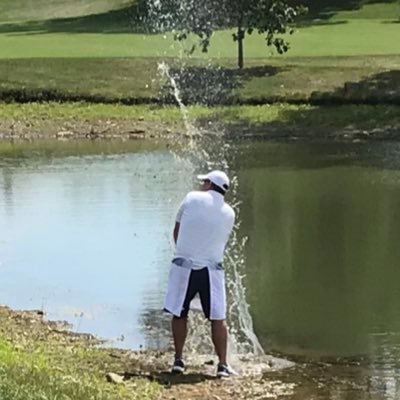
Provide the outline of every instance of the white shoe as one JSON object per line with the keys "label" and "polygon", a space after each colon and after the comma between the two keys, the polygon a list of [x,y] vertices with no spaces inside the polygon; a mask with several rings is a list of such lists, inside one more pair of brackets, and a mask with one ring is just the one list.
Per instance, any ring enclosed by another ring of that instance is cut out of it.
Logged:
{"label": "white shoe", "polygon": [[172,366],[171,371],[171,372],[176,374],[180,374],[184,373],[185,369],[185,367],[184,362],[180,359],[175,359],[175,360]]}
{"label": "white shoe", "polygon": [[233,376],[238,374],[229,366],[224,364],[218,364],[217,371],[217,377],[223,378],[227,378]]}

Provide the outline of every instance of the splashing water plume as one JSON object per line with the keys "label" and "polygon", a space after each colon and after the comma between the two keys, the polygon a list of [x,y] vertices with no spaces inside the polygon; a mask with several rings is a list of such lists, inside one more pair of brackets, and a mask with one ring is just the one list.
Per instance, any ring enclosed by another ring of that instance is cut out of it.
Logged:
{"label": "splashing water plume", "polygon": [[[245,273],[245,263],[244,250],[247,239],[239,237],[240,217],[240,203],[237,199],[239,181],[230,167],[235,156],[235,151],[226,140],[224,133],[221,129],[211,129],[212,125],[206,130],[197,128],[190,117],[188,108],[184,104],[178,78],[186,71],[182,66],[178,72],[172,72],[169,66],[165,61],[158,64],[158,70],[180,108],[186,133],[177,139],[180,150],[173,155],[194,175],[213,169],[221,169],[227,172],[231,178],[230,201],[236,213],[237,222],[229,242],[226,254],[225,264],[227,288],[228,308],[229,349],[231,356],[231,364],[235,364],[232,355],[236,355],[235,359],[242,355],[263,356],[264,351],[257,337],[254,332],[252,319],[246,299],[246,291],[244,283]],[[194,353],[212,354],[213,346],[211,340],[209,323],[203,319],[202,313],[194,312],[189,325],[189,332],[187,344],[187,351]],[[154,30],[159,32],[174,31],[179,22],[164,9],[160,0],[149,0],[148,5],[151,22]],[[186,0],[179,3],[180,12],[187,18],[196,19],[195,15],[190,12],[193,0]],[[225,79],[221,79],[217,82],[214,77],[211,86],[217,96],[223,92]],[[209,87],[211,82],[206,82],[206,92],[210,92]],[[195,76],[195,81],[199,78]]]}
{"label": "splashing water plume", "polygon": [[172,88],[174,96],[180,108],[183,119],[185,126],[186,131],[190,139],[189,143],[191,148],[194,148],[195,146],[193,139],[197,130],[190,120],[188,110],[182,100],[178,86],[178,85],[175,79],[170,73],[170,69],[168,65],[164,62],[158,64],[158,69],[160,73],[168,79]]}
{"label": "splashing water plume", "polygon": [[[229,160],[235,156],[233,149],[224,139],[224,133],[220,130],[216,132],[200,132],[190,119],[189,112],[182,100],[178,85],[166,63],[161,63],[158,70],[169,82],[175,98],[180,108],[185,126],[188,141],[180,140],[182,150],[177,154],[178,158],[190,163],[193,173],[211,169],[224,169],[231,177],[230,201],[237,215],[237,222],[228,246],[225,259],[228,302],[229,348],[231,355],[240,356],[248,354],[259,356],[264,354],[263,348],[254,332],[252,319],[249,310],[249,306],[246,300],[246,291],[244,283],[245,276],[244,271],[245,266],[244,249],[246,242],[246,238],[240,238],[238,232],[240,225],[240,203],[237,199],[239,181],[229,166]],[[200,313],[194,313],[190,326],[187,345],[189,352],[202,352],[206,354],[212,350],[212,344],[210,339],[209,324],[205,321]]]}

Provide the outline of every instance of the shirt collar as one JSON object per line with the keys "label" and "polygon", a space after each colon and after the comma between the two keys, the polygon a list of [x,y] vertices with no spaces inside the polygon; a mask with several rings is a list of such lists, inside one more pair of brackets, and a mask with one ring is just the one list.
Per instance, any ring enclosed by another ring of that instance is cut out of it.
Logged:
{"label": "shirt collar", "polygon": [[216,191],[211,189],[211,190],[208,191],[213,197],[223,199],[224,201],[224,196],[220,193]]}

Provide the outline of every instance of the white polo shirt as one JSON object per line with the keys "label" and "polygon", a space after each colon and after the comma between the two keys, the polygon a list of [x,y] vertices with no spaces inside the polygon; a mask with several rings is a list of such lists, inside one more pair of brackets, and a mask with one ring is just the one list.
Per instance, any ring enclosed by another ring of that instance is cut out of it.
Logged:
{"label": "white polo shirt", "polygon": [[217,263],[222,262],[226,245],[233,228],[235,219],[235,214],[233,209],[224,201],[224,196],[213,190],[207,191],[194,191],[187,194],[180,207],[176,218],[176,222],[180,223],[180,227],[175,252],[175,257],[181,257],[193,261],[193,268],[199,268]]}

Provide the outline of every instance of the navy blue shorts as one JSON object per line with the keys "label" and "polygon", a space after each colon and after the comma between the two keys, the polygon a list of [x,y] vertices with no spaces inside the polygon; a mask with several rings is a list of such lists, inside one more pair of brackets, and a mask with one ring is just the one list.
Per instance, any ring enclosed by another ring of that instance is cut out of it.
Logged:
{"label": "navy blue shorts", "polygon": [[178,318],[187,318],[189,311],[191,302],[196,295],[199,294],[201,304],[202,308],[205,318],[210,319],[210,281],[209,272],[207,267],[197,270],[192,270],[190,276],[187,290],[186,295],[184,300],[182,312]]}

